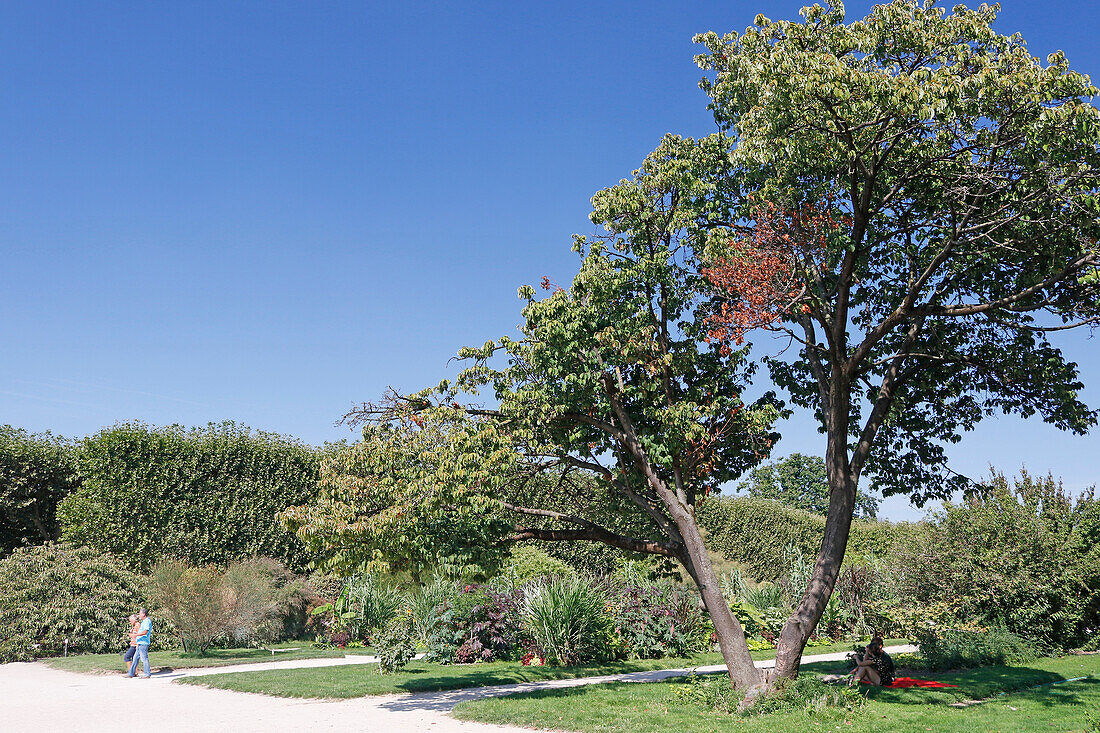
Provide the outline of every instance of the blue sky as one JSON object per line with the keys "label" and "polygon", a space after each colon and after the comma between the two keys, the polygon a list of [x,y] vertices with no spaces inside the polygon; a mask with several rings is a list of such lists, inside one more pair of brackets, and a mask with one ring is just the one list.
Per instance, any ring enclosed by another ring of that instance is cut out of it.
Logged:
{"label": "blue sky", "polygon": [[[228,419],[317,443],[349,435],[332,424],[353,402],[377,397],[388,386],[413,390],[455,371],[446,361],[461,347],[511,332],[519,320],[516,287],[547,276],[566,284],[577,270],[569,236],[594,230],[587,218],[591,194],[629,174],[666,131],[699,136],[714,130],[692,61],[694,32],[741,30],[758,14],[794,18],[801,2],[314,3],[270,2],[114,3],[5,2],[0,7],[0,328],[0,422],[77,437],[119,421],[196,424]],[[950,452],[957,470],[977,477],[992,464],[1003,470],[1053,471],[1074,488],[1092,485],[1100,471],[1100,438],[1066,436],[1037,422],[1006,418],[985,422]],[[1036,56],[1062,48],[1075,68],[1100,79],[1100,52],[1094,40],[1100,9],[1089,2],[1005,2],[998,30],[1023,33]],[[1081,366],[1087,402],[1100,405],[1100,349],[1083,333],[1058,340]],[[779,453],[822,453],[822,440],[803,415],[787,423]],[[918,516],[900,500],[889,501],[884,513],[894,519]],[[848,17],[862,16],[869,3],[850,3]]]}

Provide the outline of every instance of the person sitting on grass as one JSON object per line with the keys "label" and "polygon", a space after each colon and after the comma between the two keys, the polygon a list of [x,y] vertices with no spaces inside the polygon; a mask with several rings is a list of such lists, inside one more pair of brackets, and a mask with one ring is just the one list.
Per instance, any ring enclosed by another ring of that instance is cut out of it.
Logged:
{"label": "person sitting on grass", "polygon": [[877,686],[888,686],[893,683],[895,675],[895,666],[893,660],[883,649],[883,639],[877,636],[872,638],[862,658],[856,656],[857,666],[851,673],[852,677],[851,684],[858,684],[864,681]]}
{"label": "person sitting on grass", "polygon": [[133,614],[128,617],[131,626],[129,636],[129,646],[123,653],[124,671],[128,671],[131,663],[137,651],[137,644],[136,639],[138,635],[139,621],[137,614]]}

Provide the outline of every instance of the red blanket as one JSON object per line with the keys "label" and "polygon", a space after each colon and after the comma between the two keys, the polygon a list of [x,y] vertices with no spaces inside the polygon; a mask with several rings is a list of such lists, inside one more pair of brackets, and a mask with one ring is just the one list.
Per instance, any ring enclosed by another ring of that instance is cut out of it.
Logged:
{"label": "red blanket", "polygon": [[[913,687],[924,688],[953,688],[959,686],[932,680],[925,680],[906,677],[897,677],[891,684],[886,686],[889,688],[909,688]],[[865,684],[871,684],[867,679],[861,680]]]}

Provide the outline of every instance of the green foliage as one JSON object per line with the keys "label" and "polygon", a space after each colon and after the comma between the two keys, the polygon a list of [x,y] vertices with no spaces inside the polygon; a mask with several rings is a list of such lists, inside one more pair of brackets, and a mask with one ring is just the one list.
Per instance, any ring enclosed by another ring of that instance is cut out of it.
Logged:
{"label": "green foliage", "polygon": [[781,679],[774,688],[748,706],[742,707],[744,692],[733,689],[727,675],[697,675],[693,673],[688,677],[685,685],[677,687],[675,694],[678,699],[694,703],[706,709],[748,717],[797,712],[807,713],[811,716],[820,715],[832,709],[855,712],[862,708],[866,701],[861,690],[827,685],[815,676],[805,676],[792,680]]}
{"label": "green foliage", "polygon": [[353,638],[366,639],[374,630],[384,628],[405,606],[405,597],[395,586],[386,582],[376,574],[364,573],[349,578],[334,605],[336,614],[345,622],[345,627]]}
{"label": "green foliage", "polygon": [[282,524],[302,541],[319,568],[349,573],[362,571],[409,572],[415,576],[439,570],[452,577],[484,579],[498,567],[508,549],[499,543],[508,526],[499,516],[499,495],[492,492],[512,470],[513,455],[490,436],[480,434],[476,425],[460,411],[440,409],[398,425],[367,425],[361,442],[336,450],[321,463],[321,490],[316,502],[289,508],[279,516]]}
{"label": "green foliage", "polygon": [[992,626],[1002,625],[1009,631],[1049,647],[1066,649],[1081,646],[1100,625],[1100,502],[1091,490],[1074,499],[1051,476],[1036,478],[1024,472],[1011,485],[1004,475],[996,472],[988,484],[961,504],[948,506],[936,519],[932,529],[924,539],[898,548],[900,594],[917,606],[945,606],[947,621],[976,621]]}
{"label": "green foliage", "polygon": [[58,511],[65,539],[112,552],[144,571],[162,557],[178,557],[193,565],[222,564],[255,556],[274,557],[296,571],[307,564],[300,543],[279,526],[274,515],[291,505],[305,502],[316,494],[319,451],[287,438],[224,423],[202,429],[154,428],[132,422],[106,429],[84,440],[78,450],[78,464],[83,486],[63,500]]}
{"label": "green foliage", "polygon": [[[815,514],[826,515],[829,507],[829,482],[824,461],[819,457],[794,453],[787,457],[752,469],[747,478],[738,484],[737,491],[753,498],[774,500]],[[855,516],[873,519],[876,515],[879,499],[860,490],[856,498]]]}
{"label": "green foliage", "polygon": [[567,666],[594,661],[607,661],[608,656],[615,653],[613,641],[613,623],[607,611],[608,598],[605,590],[586,579],[575,577],[558,577],[536,583],[526,589],[521,608],[521,615],[524,628],[533,638],[542,657],[552,664]]}
{"label": "green foliage", "polygon": [[428,658],[445,664],[458,663],[489,662],[516,657],[525,637],[520,627],[521,619],[518,604],[521,595],[518,591],[504,592],[493,590],[490,586],[470,584],[463,587],[454,597],[433,610],[432,630],[428,646]]}
{"label": "green foliage", "polygon": [[120,650],[126,646],[129,627],[126,619],[143,603],[140,580],[115,557],[89,548],[50,543],[45,545],[17,549],[8,557],[0,560],[0,662],[23,661],[62,653],[67,638],[70,651],[92,653]]}
{"label": "green foliage", "polygon": [[415,656],[416,650],[414,639],[414,627],[412,621],[411,614],[402,612],[396,615],[387,621],[377,636],[374,646],[379,660],[378,669],[381,674],[392,674],[402,669]]}
{"label": "green foliage", "polygon": [[290,619],[302,616],[308,593],[304,585],[285,570],[281,564],[269,558],[256,558],[232,564],[224,571],[214,566],[193,567],[180,560],[165,557],[153,567],[148,577],[148,591],[151,604],[166,617],[180,637],[184,650],[203,654],[217,642],[252,643],[273,641],[281,637],[287,628]]}
{"label": "green foliage", "polygon": [[[825,521],[823,517],[772,501],[746,498],[722,498],[705,502],[698,511],[699,521],[705,530],[708,546],[745,566],[753,577],[759,580],[774,582],[786,577],[789,569],[788,548],[793,547],[806,558],[815,558],[820,547]],[[905,544],[923,531],[922,525],[861,520],[853,522],[846,556],[849,561],[859,561],[877,554],[887,554],[896,546]],[[804,578],[797,592],[805,588]]]}
{"label": "green foliage", "polygon": [[440,619],[439,609],[457,596],[458,590],[455,583],[436,576],[427,584],[417,588],[406,595],[405,600],[406,605],[412,612],[412,617],[416,639],[426,647],[429,645]]}
{"label": "green foliage", "polygon": [[568,564],[534,547],[519,545],[512,548],[496,577],[492,581],[494,585],[501,584],[515,588],[519,587],[536,578],[546,576],[562,576],[577,575],[576,570]]}
{"label": "green foliage", "polygon": [[565,563],[578,573],[594,576],[606,576],[615,571],[625,555],[619,548],[597,542],[542,542],[533,544],[552,557]]}
{"label": "green foliage", "polygon": [[257,557],[229,565],[223,577],[224,592],[233,598],[239,609],[232,617],[226,641],[230,643],[251,644],[267,644],[295,638],[301,633],[307,620],[305,610],[313,592],[306,580],[290,571],[280,562],[272,558]]}
{"label": "green foliage", "polygon": [[690,657],[711,648],[712,625],[701,609],[698,594],[687,588],[665,581],[611,587],[607,606],[626,655],[639,658]]}
{"label": "green foliage", "polygon": [[921,649],[917,658],[922,667],[935,671],[959,669],[998,665],[1016,665],[1034,660],[1039,656],[1039,652],[1032,643],[1000,627],[993,627],[983,631],[955,629],[926,629],[918,631],[912,636]]}
{"label": "green foliage", "polygon": [[40,544],[59,539],[60,533],[56,515],[58,503],[79,485],[72,444],[49,433],[35,434],[6,425],[0,425],[0,557],[4,557],[17,547],[32,544]]}
{"label": "green foliage", "polygon": [[1100,238],[1100,111],[1089,102],[1097,93],[1088,76],[1072,70],[1061,51],[1041,60],[1030,53],[1022,37],[994,31],[998,5],[951,8],[910,0],[875,4],[864,18],[846,23],[843,4],[807,7],[796,21],[758,19],[742,33],[699,35],[706,50],[696,61],[709,73],[703,84],[726,146],[710,168],[732,173],[711,204],[729,225],[709,230],[715,255],[729,255],[743,239],[737,228],[758,217],[764,202],[794,213],[816,208],[831,218],[822,232],[804,226],[808,217],[794,214],[784,250],[796,294],[778,316],[803,348],[771,361],[773,379],[832,429],[829,447],[855,460],[885,494],[947,497],[968,482],[947,469],[945,448],[985,416],[1006,412],[1038,416],[1062,429],[1084,432],[1097,418],[1081,401],[1077,367],[1047,340],[1040,327],[1096,319],[1099,285],[1096,241]]}

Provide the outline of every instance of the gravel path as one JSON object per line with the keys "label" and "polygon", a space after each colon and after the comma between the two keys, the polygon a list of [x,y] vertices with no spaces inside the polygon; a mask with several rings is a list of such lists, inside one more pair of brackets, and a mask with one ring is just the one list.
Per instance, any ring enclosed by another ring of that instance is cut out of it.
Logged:
{"label": "gravel path", "polygon": [[[652,681],[686,673],[680,669],[417,694],[368,697],[336,701],[278,698],[169,683],[178,677],[275,668],[313,667],[369,663],[363,656],[331,659],[296,660],[159,673],[149,680],[127,679],[120,675],[86,675],[56,670],[39,663],[13,663],[0,666],[0,706],[3,730],[100,732],[122,730],[138,725],[157,731],[230,731],[237,733],[280,731],[327,731],[380,730],[388,733],[517,731],[521,729],[457,721],[448,714],[457,702],[536,689],[559,688],[614,681]],[[841,660],[845,652],[804,656],[804,662]],[[914,646],[887,647],[890,653],[914,651]],[[720,671],[723,666],[699,667],[701,671]],[[769,660],[757,666],[773,666]]]}

